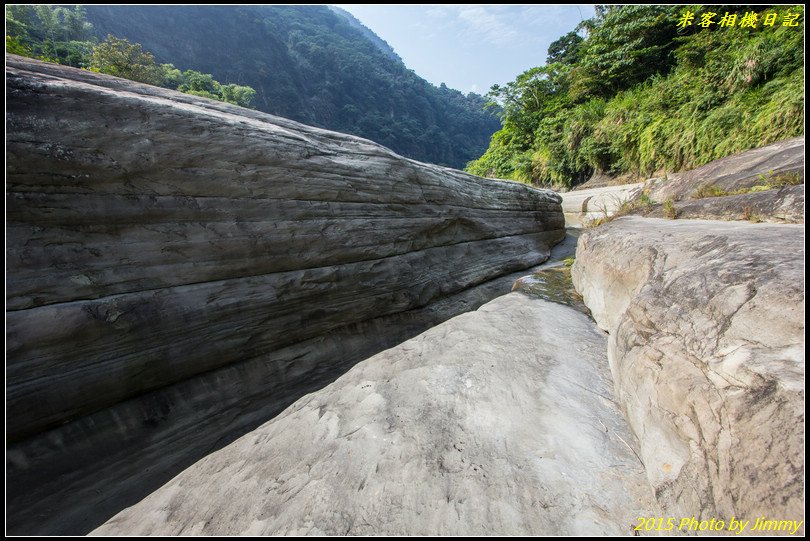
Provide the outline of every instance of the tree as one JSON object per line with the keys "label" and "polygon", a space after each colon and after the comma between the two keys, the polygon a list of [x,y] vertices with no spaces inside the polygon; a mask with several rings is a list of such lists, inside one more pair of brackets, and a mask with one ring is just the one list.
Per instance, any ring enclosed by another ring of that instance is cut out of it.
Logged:
{"label": "tree", "polygon": [[6,25],[6,35],[20,41],[28,39],[30,30],[35,26],[36,17],[36,13],[33,6],[29,5],[5,5]]}
{"label": "tree", "polygon": [[251,107],[256,94],[254,88],[233,84],[223,85],[214,79],[212,75],[193,70],[182,72],[171,64],[156,65],[153,55],[138,44],[109,35],[105,41],[96,45],[91,41],[92,25],[86,21],[84,8],[76,6],[72,9],[57,6],[37,5],[6,5],[6,19],[7,25],[6,48],[8,53],[24,55],[55,63],[71,65],[136,81],[164,87],[245,107]]}
{"label": "tree", "polygon": [[580,52],[581,60],[574,74],[575,80],[572,84],[579,94],[574,99],[584,99],[596,96],[610,97],[619,91],[640,83],[656,73],[667,74],[675,63],[673,52],[677,45],[674,39],[677,35],[677,29],[673,21],[679,7],[654,5],[628,5],[610,7],[598,12],[599,16]]}
{"label": "tree", "polygon": [[95,47],[92,54],[91,67],[96,71],[148,84],[159,85],[163,82],[162,70],[156,65],[154,57],[151,53],[143,51],[142,46],[136,43],[131,43],[125,39],[120,39],[108,34],[106,40]]}
{"label": "tree", "polygon": [[548,51],[547,64],[556,63],[560,63],[568,65],[575,65],[579,60],[581,47],[584,39],[575,32],[572,31],[550,44]]}
{"label": "tree", "polygon": [[46,5],[38,5],[33,7],[40,22],[40,28],[44,38],[54,41],[60,36],[59,12],[58,10]]}
{"label": "tree", "polygon": [[91,31],[93,26],[85,20],[84,10],[78,6],[71,10],[63,7],[42,5],[30,6],[15,5],[6,7],[7,41],[8,52],[29,56],[43,60],[79,67],[89,66],[89,57],[93,45]]}
{"label": "tree", "polygon": [[171,89],[176,89],[184,82],[182,72],[172,64],[161,64],[160,69],[162,73],[162,79],[161,86]]}
{"label": "tree", "polygon": [[221,85],[213,77],[211,74],[205,74],[195,70],[186,70],[183,74],[183,82],[177,88],[179,91],[189,93],[208,93],[216,95],[220,95]]}
{"label": "tree", "polygon": [[63,8],[59,8],[62,16],[63,24],[67,34],[67,41],[87,41],[92,39],[92,24],[86,21],[86,15],[83,6],[76,5],[73,10]]}
{"label": "tree", "polygon": [[[578,31],[587,30],[587,38],[579,41],[572,32],[558,40],[549,48],[549,62],[542,68],[531,68],[503,87],[495,86],[488,97],[503,104],[503,128],[493,136],[486,154],[466,166],[471,172],[544,185],[570,185],[587,179],[595,171],[644,179],[662,170],[674,171],[695,167],[729,154],[788,137],[804,133],[804,35],[785,26],[764,31],[745,28],[676,30],[681,7],[627,5],[596,8],[597,16],[580,24]],[[801,17],[802,7],[712,6],[712,12],[755,12],[759,17],[784,17],[788,11]]]}
{"label": "tree", "polygon": [[248,108],[252,107],[256,92],[252,87],[233,84],[221,85],[221,95],[223,101]]}

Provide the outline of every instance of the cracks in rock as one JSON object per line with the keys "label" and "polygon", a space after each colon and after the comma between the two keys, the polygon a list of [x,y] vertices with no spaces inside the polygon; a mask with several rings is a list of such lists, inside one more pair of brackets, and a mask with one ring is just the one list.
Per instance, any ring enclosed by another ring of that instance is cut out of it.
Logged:
{"label": "cracks in rock", "polygon": [[[617,432],[613,431],[613,435],[615,435],[631,452],[637,459],[643,468],[646,469],[646,467],[642,459],[632,446],[628,444],[628,442],[621,437]],[[597,418],[598,421],[603,428],[604,432],[609,435],[611,432],[601,419]]]}
{"label": "cracks in rock", "polygon": [[615,405],[619,407],[619,403],[615,400],[602,394],[587,388],[581,385],[570,379],[566,378],[561,378],[565,381],[579,388],[602,398],[609,401]]}

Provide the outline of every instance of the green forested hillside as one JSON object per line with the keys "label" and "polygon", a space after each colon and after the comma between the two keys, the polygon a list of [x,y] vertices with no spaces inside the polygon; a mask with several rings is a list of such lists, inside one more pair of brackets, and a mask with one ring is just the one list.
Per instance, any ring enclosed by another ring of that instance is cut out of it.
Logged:
{"label": "green forested hillside", "polygon": [[212,75],[193,70],[180,70],[170,63],[158,64],[151,53],[143,50],[142,45],[109,35],[101,42],[94,37],[92,24],[87,21],[84,9],[80,6],[69,7],[44,5],[6,5],[5,9],[6,19],[6,52],[35,58],[49,62],[68,65],[196,95],[251,108],[255,97],[255,90],[249,87],[235,84],[223,84],[215,80]]}
{"label": "green forested hillside", "polygon": [[[494,134],[486,154],[466,166],[468,171],[481,175],[518,180],[535,184],[569,187],[599,172],[617,176],[642,177],[694,167],[726,155],[804,133],[804,10],[802,6],[632,6],[597,7],[597,16],[581,25],[579,33],[569,33],[550,45],[546,65],[526,71],[504,87],[494,86],[488,96],[492,103],[502,104],[502,129]],[[713,14],[707,27],[701,26],[703,15]]]}
{"label": "green forested hillside", "polygon": [[335,6],[327,6],[331,11],[344,19],[349,25],[358,30],[380,50],[388,57],[398,62],[403,62],[399,56],[389,44],[364,25],[349,12]]}
{"label": "green forested hillside", "polygon": [[142,44],[160,62],[169,62],[181,69],[192,69],[211,74],[219,81],[249,86],[256,90],[255,108],[309,124],[366,137],[414,159],[458,167],[481,155],[499,124],[496,117],[483,110],[485,98],[429,84],[404,65],[381,40],[373,43],[357,24],[323,6],[85,6],[88,18],[100,39],[109,34]]}

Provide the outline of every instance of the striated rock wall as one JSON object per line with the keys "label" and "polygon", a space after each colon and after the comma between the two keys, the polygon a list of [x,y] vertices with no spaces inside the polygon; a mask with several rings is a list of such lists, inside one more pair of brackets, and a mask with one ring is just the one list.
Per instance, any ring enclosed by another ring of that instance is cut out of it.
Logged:
{"label": "striated rock wall", "polygon": [[515,183],[486,180],[457,171],[407,160],[374,143],[205,99],[70,68],[7,55],[7,407],[9,531],[19,533],[75,533],[87,530],[186,461],[215,446],[248,423],[256,423],[360,359],[492,297],[495,293],[474,288],[507,273],[541,263],[565,233],[559,196]]}
{"label": "striated rock wall", "polygon": [[697,220],[668,220],[626,216],[581,234],[572,279],[599,326],[609,333],[608,354],[617,396],[641,445],[641,457],[665,515],[725,519],[802,520],[804,515],[804,226]]}

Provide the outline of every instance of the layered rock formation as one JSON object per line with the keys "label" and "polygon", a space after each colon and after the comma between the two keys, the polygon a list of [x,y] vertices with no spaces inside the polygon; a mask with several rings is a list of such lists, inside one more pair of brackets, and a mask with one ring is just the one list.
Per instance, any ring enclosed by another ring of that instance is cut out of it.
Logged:
{"label": "layered rock formation", "polygon": [[630,432],[612,395],[605,338],[586,316],[568,307],[512,293],[444,323],[404,343],[361,362],[334,383],[299,400],[279,416],[225,448],[206,457],[142,501],[117,515],[93,533],[116,535],[326,534],[331,535],[630,535],[640,516],[659,516]]}
{"label": "layered rock formation", "polygon": [[138,498],[226,438],[260,422],[355,362],[492,297],[491,290],[471,289],[497,277],[542,262],[565,231],[559,196],[515,183],[485,180],[457,171],[407,160],[373,143],[221,103],[101,75],[7,56],[7,407],[9,531],[16,533],[80,533]]}
{"label": "layered rock formation", "polygon": [[804,136],[781,141],[716,160],[695,169],[649,179],[642,183],[579,189],[561,194],[563,200],[562,205],[567,224],[574,226],[585,225],[620,213],[662,218],[732,220],[745,220],[755,222],[804,223]]}
{"label": "layered rock formation", "polygon": [[744,220],[753,222],[788,223],[804,223],[805,185],[803,184],[747,193],[685,200],[672,202],[672,210],[668,213],[661,204],[646,208],[635,209],[631,214],[643,214],[648,217],[671,217],[679,219]]}
{"label": "layered rock formation", "polygon": [[581,234],[573,271],[574,282],[599,325],[609,333],[608,355],[618,398],[641,445],[641,457],[665,515],[725,519],[803,520],[804,474],[804,226],[694,220],[671,220],[625,217]]}
{"label": "layered rock formation", "polygon": [[[643,191],[638,192],[628,206],[631,214],[641,214],[651,217],[663,217],[683,219],[740,220],[756,222],[789,223],[804,223],[805,188],[804,183],[804,136],[781,141],[716,160],[696,169],[646,181]],[[642,193],[647,197],[647,205],[640,201]],[[669,209],[663,208],[664,201],[669,203]]]}

